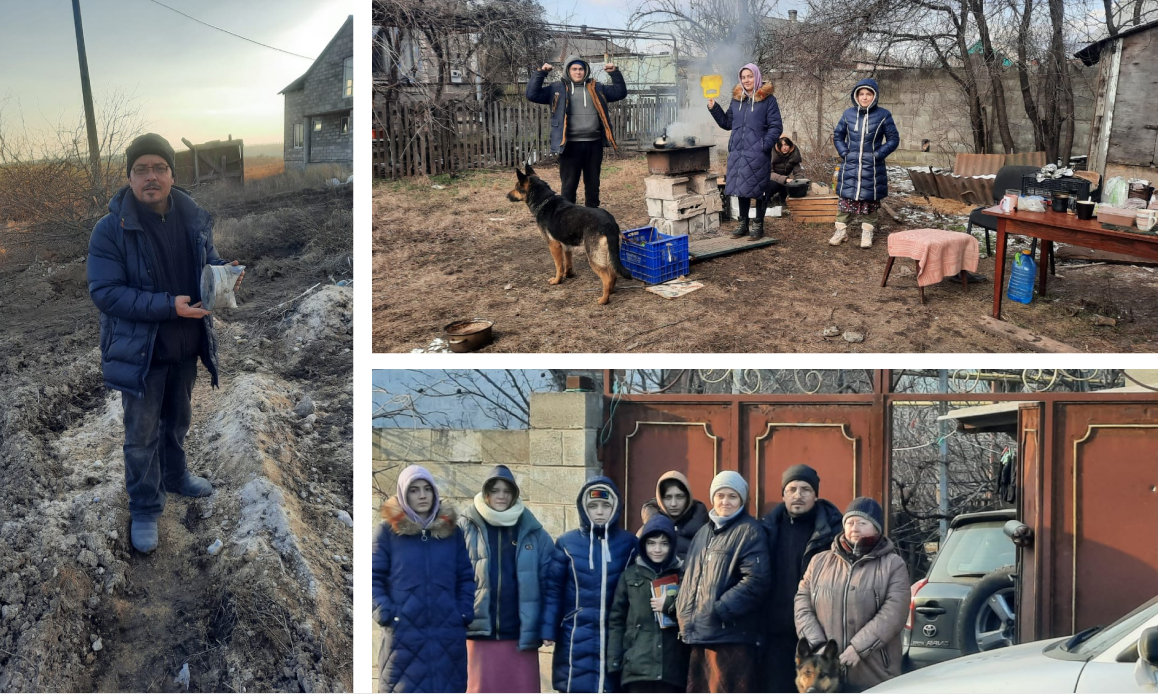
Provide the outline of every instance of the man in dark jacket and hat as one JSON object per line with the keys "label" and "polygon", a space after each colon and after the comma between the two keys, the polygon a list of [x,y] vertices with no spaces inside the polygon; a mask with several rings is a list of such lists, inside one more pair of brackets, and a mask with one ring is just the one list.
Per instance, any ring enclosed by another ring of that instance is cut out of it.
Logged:
{"label": "man in dark jacket and hat", "polygon": [[546,62],[538,71],[531,74],[525,95],[531,102],[549,105],[551,110],[551,153],[559,155],[561,186],[560,193],[565,200],[575,203],[579,180],[582,175],[585,192],[585,207],[599,207],[600,170],[605,146],[617,147],[609,122],[607,103],[625,99],[627,92],[625,80],[614,64],[608,61],[603,68],[613,81],[611,85],[599,84],[591,75],[590,65],[575,54],[567,58],[564,67],[564,75],[561,81],[544,86],[543,81],[554,66]]}
{"label": "man in dark jacket and hat", "polygon": [[199,359],[208,368],[214,386],[218,385],[216,338],[209,312],[201,307],[200,278],[204,265],[225,265],[213,246],[211,216],[174,184],[174,152],[166,139],[150,132],[133,140],[126,153],[128,184],[114,194],[108,205],[109,212],[97,223],[91,235],[87,265],[88,289],[100,313],[101,362],[105,386],[122,392],[125,476],[131,517],[131,542],[138,551],[150,553],[158,544],[157,521],[164,509],[167,492],[196,497],[212,494],[210,482],[188,471],[183,443],[191,422],[191,397]]}
{"label": "man in dark jacket and hat", "polygon": [[787,468],[782,476],[782,501],[763,518],[771,565],[772,591],[765,605],[767,636],[762,659],[765,690],[771,692],[795,692],[795,648],[798,641],[794,618],[794,603],[800,581],[812,557],[830,548],[834,537],[842,532],[842,514],[834,504],[819,498],[820,479],[818,473],[809,465],[799,464]]}

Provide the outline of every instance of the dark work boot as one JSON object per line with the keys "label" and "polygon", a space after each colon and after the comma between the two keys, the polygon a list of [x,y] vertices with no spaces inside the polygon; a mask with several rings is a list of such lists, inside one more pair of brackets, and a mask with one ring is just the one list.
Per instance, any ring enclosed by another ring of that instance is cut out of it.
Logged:
{"label": "dark work boot", "polygon": [[739,224],[735,230],[730,234],[730,238],[737,239],[742,238],[748,234],[749,232],[750,219],[746,216],[741,219]]}
{"label": "dark work boot", "polygon": [[133,547],[142,553],[150,553],[156,549],[158,542],[158,529],[156,520],[134,520],[131,522],[130,539]]}
{"label": "dark work boot", "polygon": [[191,474],[187,470],[181,480],[172,487],[166,486],[166,491],[184,496],[193,497],[202,497],[209,496],[213,491],[211,484],[204,478]]}
{"label": "dark work boot", "polygon": [[754,221],[749,237],[754,240],[762,238],[764,235],[764,221],[762,218]]}

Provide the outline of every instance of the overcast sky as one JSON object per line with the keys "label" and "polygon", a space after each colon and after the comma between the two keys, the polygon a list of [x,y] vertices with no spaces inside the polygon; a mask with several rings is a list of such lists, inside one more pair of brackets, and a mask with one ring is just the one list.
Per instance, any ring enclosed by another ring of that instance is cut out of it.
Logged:
{"label": "overcast sky", "polygon": [[[135,96],[149,130],[160,133],[179,150],[181,136],[195,143],[234,136],[250,144],[280,142],[283,138],[283,97],[277,93],[307,70],[312,61],[259,46],[203,25],[149,0],[80,0],[86,49],[95,103],[99,106],[107,95],[118,91]],[[22,117],[27,128],[39,135],[58,123],[76,124],[83,115],[76,42],[70,0],[0,0],[0,124],[10,133]],[[164,4],[241,36],[310,58],[317,57],[353,10],[354,0],[161,0]]]}

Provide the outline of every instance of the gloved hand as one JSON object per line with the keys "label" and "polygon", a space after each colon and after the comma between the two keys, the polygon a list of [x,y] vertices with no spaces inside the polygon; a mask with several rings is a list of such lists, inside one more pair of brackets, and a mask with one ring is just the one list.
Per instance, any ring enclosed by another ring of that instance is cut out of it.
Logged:
{"label": "gloved hand", "polygon": [[839,662],[846,667],[853,667],[861,661],[861,657],[854,647],[850,645],[839,657]]}

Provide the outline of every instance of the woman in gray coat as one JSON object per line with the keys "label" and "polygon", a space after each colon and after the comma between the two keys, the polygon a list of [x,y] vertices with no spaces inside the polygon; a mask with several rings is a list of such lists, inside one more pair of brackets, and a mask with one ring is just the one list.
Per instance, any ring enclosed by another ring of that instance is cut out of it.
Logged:
{"label": "woman in gray coat", "polygon": [[795,597],[795,621],[798,633],[814,651],[824,647],[830,639],[836,642],[841,663],[846,669],[843,691],[860,692],[901,674],[902,632],[909,612],[910,580],[904,560],[897,554],[891,540],[883,535],[883,514],[880,504],[871,498],[859,497],[851,502],[843,517],[844,532],[833,540],[832,549],[816,555],[809,564]]}
{"label": "woman in gray coat", "polygon": [[554,543],[531,512],[519,501],[519,489],[510,470],[499,464],[491,472],[471,505],[461,516],[459,524],[463,531],[468,553],[475,570],[476,590],[474,604],[474,619],[467,627],[468,692],[540,692],[538,649],[540,645],[541,583],[552,555]]}

